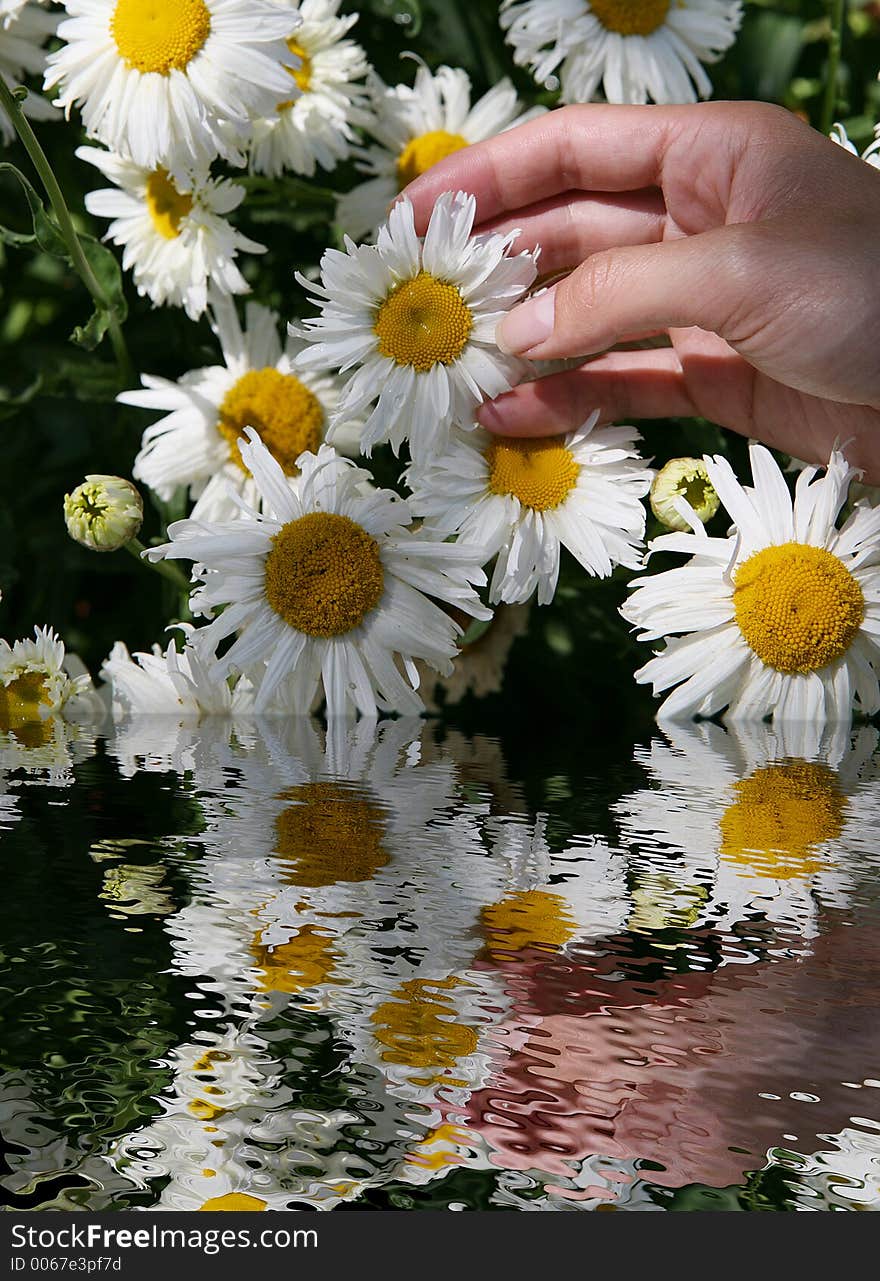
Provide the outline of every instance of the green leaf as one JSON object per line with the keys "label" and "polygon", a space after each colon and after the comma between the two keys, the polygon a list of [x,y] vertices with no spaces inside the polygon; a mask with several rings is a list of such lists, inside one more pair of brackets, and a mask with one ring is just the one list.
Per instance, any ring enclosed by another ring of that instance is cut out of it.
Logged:
{"label": "green leaf", "polygon": [[88,235],[80,234],[79,239],[83,252],[110,304],[109,309],[97,306],[85,326],[76,326],[71,335],[71,341],[88,350],[93,350],[104,337],[113,315],[121,325],[127,317],[127,304],[123,293],[122,276],[117,259],[107,247]]}
{"label": "green leaf", "polygon": [[21,245],[37,243],[38,247],[53,256],[67,258],[67,250],[61,233],[49,218],[38,194],[30,182],[18,168],[10,163],[4,161],[0,166],[0,173],[9,172],[18,182],[22,188],[30,208],[33,227],[33,233],[19,233],[5,227],[0,227],[0,239],[9,244]]}

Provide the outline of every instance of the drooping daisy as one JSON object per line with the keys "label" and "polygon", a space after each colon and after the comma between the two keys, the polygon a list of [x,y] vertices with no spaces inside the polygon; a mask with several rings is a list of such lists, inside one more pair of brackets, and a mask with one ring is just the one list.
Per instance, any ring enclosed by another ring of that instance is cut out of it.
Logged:
{"label": "drooping daisy", "polygon": [[652,683],[655,693],[677,686],[660,708],[660,717],[710,716],[727,708],[727,717],[753,719],[846,720],[854,705],[868,715],[880,709],[880,510],[857,505],[841,529],[836,526],[854,471],[836,450],[820,480],[814,467],[805,468],[797,478],[794,502],[777,464],[767,449],[755,444],[750,449],[754,487],[745,490],[724,458],[704,459],[712,483],[735,526],[728,538],[709,538],[695,514],[691,519],[694,532],[665,535],[653,541],[651,550],[679,552],[691,558],[685,566],[637,579],[622,613],[649,641],[671,636],[663,650],[635,675],[639,683]]}
{"label": "drooping daisy", "polygon": [[866,148],[861,154],[849,138],[845,127],[839,123],[835,123],[830,136],[831,140],[852,154],[858,156],[866,162],[876,168],[880,168],[880,138],[878,138]]}
{"label": "drooping daisy", "polygon": [[[282,349],[275,314],[255,302],[246,305],[244,329],[232,300],[218,299],[211,308],[214,330],[220,342],[225,363],[192,371],[176,382],[144,374],[143,390],[126,392],[117,397],[121,402],[147,409],[167,411],[165,416],[147,428],[132,472],[167,502],[178,486],[188,486],[192,498],[197,499],[192,519],[233,520],[240,510],[235,495],[254,508],[259,502],[258,490],[238,451],[245,425],[253,427],[288,476],[298,475],[296,460],[302,452],[317,452],[339,397],[338,381],[331,375],[293,373],[293,360],[304,344],[291,337]],[[356,448],[358,427],[338,431],[336,444]]]}
{"label": "drooping daisy", "polygon": [[475,199],[462,193],[445,193],[435,205],[424,241],[415,235],[412,205],[404,199],[394,207],[375,244],[357,247],[346,238],[346,252],[327,250],[321,260],[321,284],[298,278],[320,300],[321,316],[304,321],[301,335],[311,343],[297,360],[298,369],[357,369],[346,383],[334,421],[362,413],[375,402],[361,434],[361,448],[368,456],[375,444],[388,440],[396,453],[407,438],[414,461],[444,448],[451,422],[471,423],[476,405],[509,389],[527,367],[522,362],[501,353],[494,342],[495,328],[502,314],[518,302],[536,277],[536,254],[509,254],[517,234],[471,236],[476,207]]}
{"label": "drooping daisy", "polygon": [[370,84],[372,116],[365,127],[377,142],[364,151],[358,167],[371,177],[338,200],[337,219],[343,230],[356,240],[372,237],[385,218],[389,205],[406,185],[443,158],[463,148],[489,138],[544,112],[544,107],[522,112],[514,86],[505,78],[471,106],[471,82],[465,70],[443,66],[433,73],[424,65],[419,65],[412,88],[402,84],[388,87],[376,76]]}
{"label": "drooping daisy", "polygon": [[299,458],[300,478],[292,484],[250,427],[245,429],[249,443],[239,447],[262,499],[262,513],[244,510],[238,522],[215,523],[184,520],[169,527],[171,542],[148,552],[150,556],[196,561],[204,584],[191,597],[194,610],[204,614],[226,605],[221,615],[192,635],[192,644],[202,652],[213,652],[227,637],[241,633],[220,661],[221,673],[260,671],[254,710],[262,713],[276,694],[286,692],[292,712],[307,712],[322,681],[329,717],[355,710],[373,717],[379,708],[414,713],[422,711],[413,659],[422,658],[439,670],[449,672],[460,628],[429,596],[475,617],[489,617],[472,587],[486,582],[478,565],[479,551],[408,531],[409,507],[390,491],[367,488],[368,474],[326,446]]}
{"label": "drooping daisy", "polygon": [[363,121],[367,90],[362,81],[368,70],[367,58],[360,46],[345,36],[359,15],[338,16],[340,0],[304,0],[298,10],[303,22],[287,45],[298,61],[287,68],[298,92],[276,102],[274,113],[254,121],[249,166],[254,173],[276,176],[287,170],[312,177],[317,166],[329,171],[348,156],[355,137],[351,124]]}
{"label": "drooping daisy", "polygon": [[537,591],[539,605],[552,601],[559,576],[561,547],[566,547],[590,574],[606,578],[617,563],[639,569],[646,514],[642,500],[648,492],[653,474],[637,452],[638,432],[627,426],[596,428],[597,410],[582,427],[566,436],[515,438],[493,436],[481,429],[453,432],[447,451],[430,460],[424,468],[410,468],[411,508],[439,532],[484,548],[487,557],[498,555],[490,587],[490,602],[524,603]]}
{"label": "drooping daisy", "polygon": [[248,139],[253,118],[270,114],[283,96],[291,96],[291,79],[284,64],[291,62],[287,41],[296,31],[300,19],[292,8],[257,0],[98,0],[64,0],[69,18],[60,25],[57,33],[67,44],[49,56],[45,88],[60,87],[57,102],[68,115],[73,104],[79,104],[88,134],[150,171],[162,166],[176,175],[210,162],[218,154],[238,165],[246,161],[241,147]]}
{"label": "drooping daisy", "polygon": [[[56,29],[58,22],[57,14],[48,12],[35,2],[0,6],[0,75],[8,88],[12,89],[21,84],[26,74],[41,75],[46,67],[47,55],[43,46]],[[44,97],[30,91],[21,106],[25,115],[36,120],[50,119],[59,116],[56,110]],[[9,142],[15,137],[15,131],[5,111],[0,108],[0,140]]]}
{"label": "drooping daisy", "polygon": [[123,642],[117,642],[102,667],[101,674],[112,690],[112,706],[114,719],[126,715],[173,716],[177,718],[195,718],[205,715],[242,715],[252,711],[252,686],[244,677],[232,682],[216,672],[214,663],[209,657],[200,655],[189,645],[179,652],[172,640],[164,652],[155,644],[150,653],[140,652],[131,655]]}
{"label": "drooping daisy", "polygon": [[166,168],[144,169],[121,156],[90,147],[79,147],[74,154],[101,170],[117,187],[88,193],[85,207],[95,216],[114,219],[104,237],[123,248],[123,268],[131,271],[139,293],[158,305],[182,306],[190,318],[195,320],[206,310],[209,284],[218,295],[248,293],[250,288],[234,262],[238,252],[264,253],[266,248],[237,231],[225,218],[244,200],[244,188],[229,180],[211,178],[206,169],[175,181]]}
{"label": "drooping daisy", "polygon": [[0,729],[7,730],[31,722],[43,721],[54,713],[63,713],[73,719],[101,708],[95,703],[91,680],[83,665],[71,655],[66,655],[63,641],[48,627],[35,627],[34,638],[17,640],[11,645],[0,637]]}
{"label": "drooping daisy", "polygon": [[607,100],[614,103],[685,103],[708,97],[713,87],[701,63],[713,63],[733,43],[743,12],[740,0],[503,0],[500,19],[518,66],[529,66],[538,83],[544,83],[558,69],[563,102],[590,102],[601,85]]}

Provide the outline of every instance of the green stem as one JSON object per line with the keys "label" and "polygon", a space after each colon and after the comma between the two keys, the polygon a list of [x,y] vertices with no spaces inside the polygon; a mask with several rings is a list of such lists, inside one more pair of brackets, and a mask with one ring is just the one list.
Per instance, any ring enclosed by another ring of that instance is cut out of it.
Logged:
{"label": "green stem", "polygon": [[0,103],[6,111],[41,180],[52,207],[59,231],[64,240],[74,268],[97,305],[109,313],[109,333],[120,371],[127,383],[131,380],[131,364],[122,330],[111,304],[85,256],[59,184],[48,159],[21,108],[17,98],[0,77]]}
{"label": "green stem", "polygon": [[171,582],[188,597],[192,585],[181,570],[174,564],[165,560],[155,561],[142,559],[142,554],[146,549],[144,544],[138,538],[133,538],[123,546],[140,564],[154,571]]}
{"label": "green stem", "polygon": [[821,116],[820,128],[825,135],[829,134],[835,121],[838,98],[838,83],[842,44],[842,39],[846,0],[830,0],[830,26],[825,90]]}

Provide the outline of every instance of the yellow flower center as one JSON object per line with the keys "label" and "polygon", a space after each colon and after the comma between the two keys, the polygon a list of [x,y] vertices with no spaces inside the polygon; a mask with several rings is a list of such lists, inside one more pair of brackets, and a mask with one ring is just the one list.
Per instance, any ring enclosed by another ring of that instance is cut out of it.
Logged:
{"label": "yellow flower center", "polygon": [[344,634],[356,628],[370,611],[378,605],[384,591],[384,573],[378,544],[364,529],[347,517],[338,514],[314,512],[286,524],[273,539],[265,567],[265,589],[268,602],[274,611],[292,627],[312,637],[327,638]]}
{"label": "yellow flower center", "polygon": [[389,294],[379,307],[374,327],[381,354],[401,365],[410,365],[419,372],[426,372],[438,363],[449,364],[460,356],[466,345],[473,326],[473,317],[457,286],[437,279],[429,272],[421,271],[415,277],[400,284]]}
{"label": "yellow flower center", "polygon": [[797,760],[763,767],[735,785],[736,799],[726,810],[720,821],[722,858],[727,862],[742,865],[776,879],[804,878],[820,870],[826,865],[812,854],[816,847],[839,838],[845,822],[846,800],[834,771],[823,764]]}
{"label": "yellow flower center", "polygon": [[206,1051],[195,1060],[192,1066],[192,1070],[193,1074],[200,1074],[213,1073],[214,1064],[231,1062],[231,1055],[227,1052],[214,1049]]}
{"label": "yellow flower center", "polygon": [[316,452],[322,439],[325,418],[322,406],[316,395],[292,374],[284,374],[272,366],[257,370],[250,370],[240,377],[225,395],[219,409],[218,431],[230,444],[230,459],[246,472],[239,448],[245,426],[253,427],[259,434],[262,442],[288,475],[299,475],[296,459],[305,451]]}
{"label": "yellow flower center", "polygon": [[174,239],[179,235],[181,222],[190,212],[193,206],[193,196],[188,193],[179,193],[165,168],[159,167],[148,178],[146,190],[146,203],[154,228],[164,239]]}
{"label": "yellow flower center", "polygon": [[[300,66],[286,66],[285,69],[295,81],[302,94],[309,91],[311,85],[312,71],[312,61],[305,49],[294,38],[289,38],[286,43],[290,52],[300,60]],[[277,104],[276,110],[280,112],[293,106],[294,100],[288,99]]]}
{"label": "yellow flower center", "polygon": [[530,949],[555,950],[564,945],[576,933],[576,924],[568,914],[565,901],[559,894],[532,889],[514,892],[502,901],[482,909],[481,922],[492,953]]}
{"label": "yellow flower center", "polygon": [[41,724],[40,708],[52,706],[46,673],[32,671],[23,673],[5,685],[0,685],[0,730],[9,732],[29,723]]}
{"label": "yellow flower center", "polygon": [[286,944],[268,945],[262,943],[262,932],[258,933],[251,945],[251,951],[261,972],[260,987],[263,991],[294,993],[317,986],[327,981],[333,973],[338,956],[332,945],[332,936],[311,925],[305,925]]}
{"label": "yellow flower center", "polygon": [[[447,993],[464,984],[454,975],[442,980],[420,979],[405,980],[391,995],[391,999],[379,1006],[371,1016],[376,1040],[383,1048],[382,1061],[410,1068],[439,1070],[453,1068],[459,1059],[475,1051],[479,1037],[474,1029],[458,1021],[454,1004]],[[419,1084],[431,1084],[437,1077],[432,1076]]]}
{"label": "yellow flower center", "polygon": [[202,1205],[198,1207],[199,1211],[252,1212],[266,1211],[267,1207],[267,1202],[250,1194],[238,1192],[231,1192],[208,1200]]}
{"label": "yellow flower center", "polygon": [[119,53],[129,68],[145,73],[157,73],[167,76],[173,70],[183,71],[204,46],[211,29],[210,11],[204,0],[117,0],[110,24],[110,31]]}
{"label": "yellow flower center", "polygon": [[733,599],[736,621],[748,645],[763,663],[787,674],[806,673],[820,669],[844,655],[855,637],[864,618],[865,604],[861,586],[836,556],[824,549],[792,542],[764,549],[754,554],[735,571]]}
{"label": "yellow flower center", "polygon": [[486,451],[486,458],[489,468],[489,489],[493,494],[514,496],[525,506],[541,512],[559,507],[576,484],[580,469],[571,452],[564,444],[561,435],[552,437],[492,439]]}
{"label": "yellow flower center", "polygon": [[671,0],[590,0],[589,9],[607,30],[626,36],[647,36],[663,25],[670,7]]}
{"label": "yellow flower center", "polygon": [[285,792],[281,798],[291,803],[275,820],[276,852],[286,863],[284,879],[287,884],[311,888],[326,887],[342,882],[365,882],[390,861],[383,844],[385,836],[385,811],[351,784],[318,782],[305,784]]}
{"label": "yellow flower center", "polygon": [[631,891],[632,909],[627,928],[635,932],[653,934],[664,930],[690,928],[695,925],[708,899],[708,892],[705,886],[698,883],[682,883],[673,876],[656,869],[648,873],[639,871]]}
{"label": "yellow flower center", "polygon": [[400,154],[397,161],[398,188],[401,190],[441,160],[470,145],[463,136],[442,130],[435,130],[411,139]]}

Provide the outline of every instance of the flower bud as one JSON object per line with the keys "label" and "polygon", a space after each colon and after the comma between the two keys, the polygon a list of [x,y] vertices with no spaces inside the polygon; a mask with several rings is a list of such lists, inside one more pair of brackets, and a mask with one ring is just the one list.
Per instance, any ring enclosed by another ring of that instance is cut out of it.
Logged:
{"label": "flower bud", "polygon": [[665,464],[655,477],[650,490],[650,506],[656,518],[669,529],[686,533],[691,527],[676,508],[676,501],[683,497],[704,524],[718,511],[720,499],[710,480],[705,464],[700,459],[684,457],[671,460]]}
{"label": "flower bud", "polygon": [[143,520],[143,503],[137,488],[127,480],[116,476],[88,475],[83,483],[64,498],[64,514],[68,532],[75,541],[95,551],[111,552],[119,549],[138,534]]}

